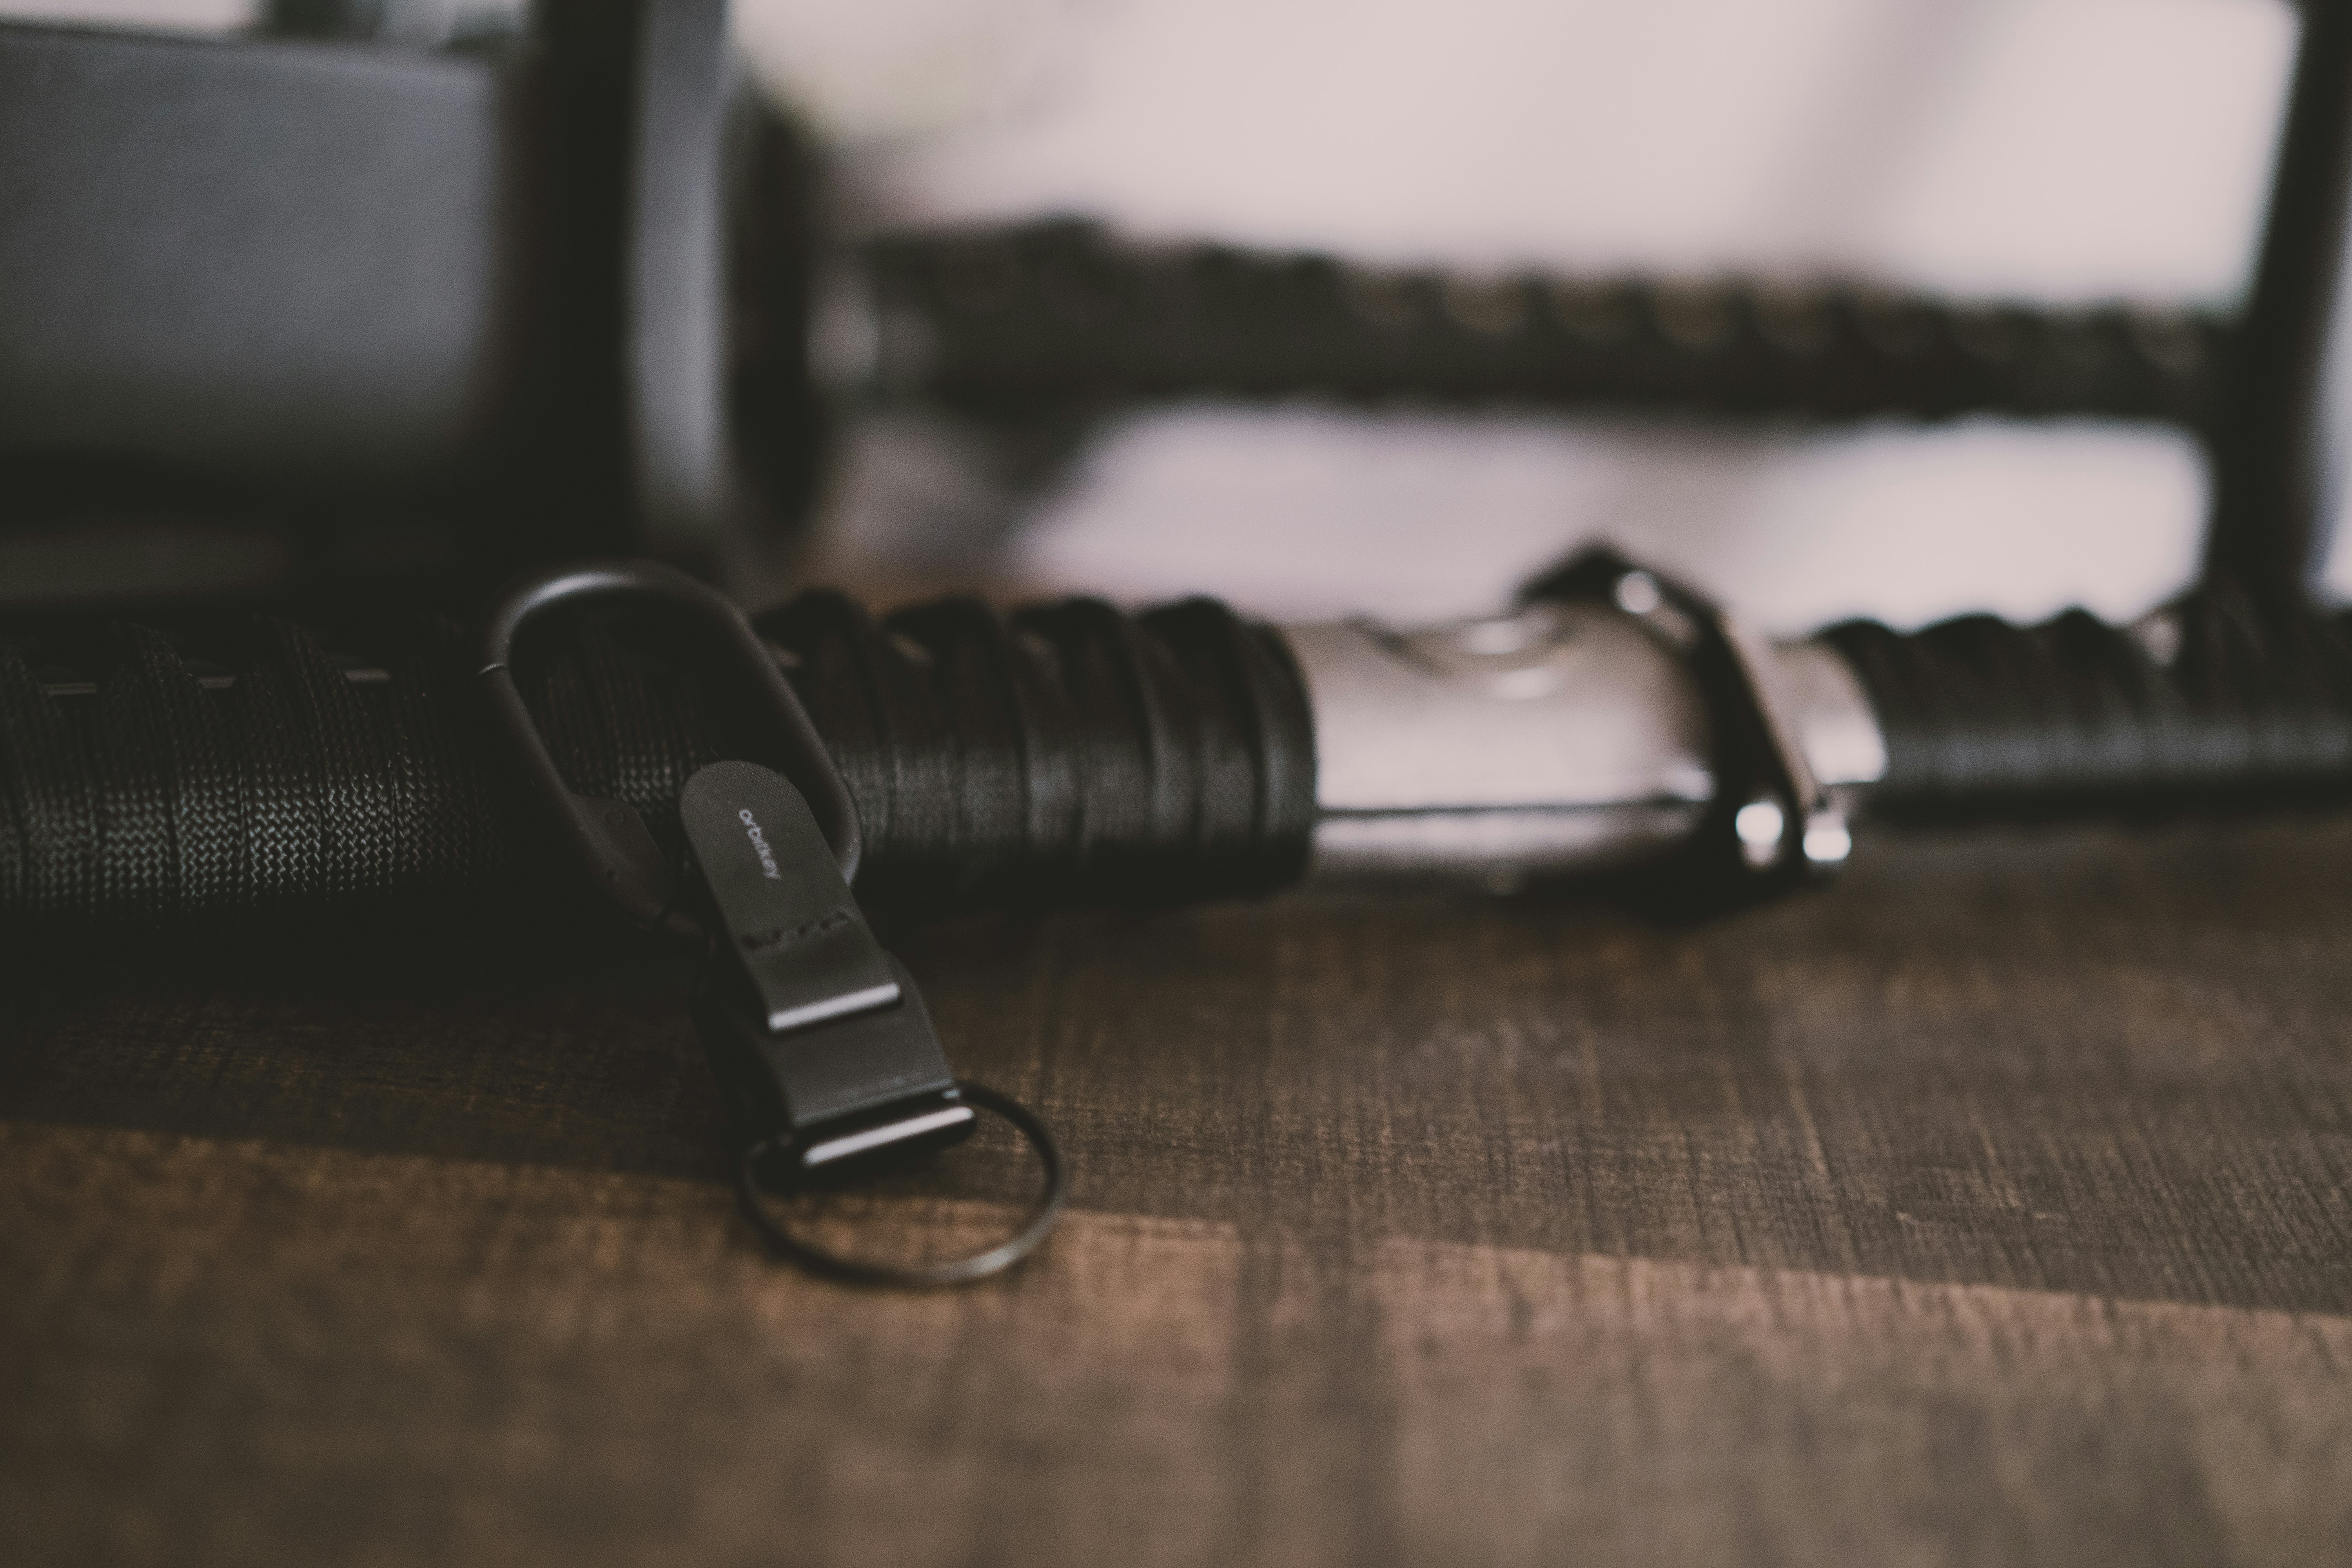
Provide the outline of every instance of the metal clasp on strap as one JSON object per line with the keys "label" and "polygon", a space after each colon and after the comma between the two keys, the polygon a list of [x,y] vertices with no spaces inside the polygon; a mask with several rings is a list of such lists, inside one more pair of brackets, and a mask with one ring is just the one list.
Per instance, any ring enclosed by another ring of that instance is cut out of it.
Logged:
{"label": "metal clasp on strap", "polygon": [[1708,713],[1717,797],[1701,834],[1713,830],[1732,852],[1727,863],[1758,890],[1826,877],[1840,868],[1852,852],[1852,837],[1846,803],[1821,782],[1803,747],[1770,646],[1713,601],[1687,586],[1603,550],[1592,550],[1529,588],[1530,598],[1594,599],[1612,605],[1679,652],[1700,690]]}
{"label": "metal clasp on strap", "polygon": [[485,628],[479,679],[530,787],[555,825],[574,864],[635,923],[691,939],[705,932],[698,912],[683,896],[686,886],[635,811],[622,802],[579,796],[565,783],[520,693],[508,661],[522,630],[561,606],[630,600],[670,613],[738,681],[774,733],[786,775],[806,802],[844,880],[855,879],[863,846],[856,808],[834,763],[786,679],[737,606],[708,585],[675,568],[647,562],[592,563],[531,579],[512,591],[495,609]]}
{"label": "metal clasp on strap", "polygon": [[[1064,1204],[1064,1170],[1049,1134],[1034,1115],[999,1094],[953,1078],[916,985],[872,932],[850,889],[862,848],[856,808],[832,759],[776,664],[737,607],[709,588],[671,567],[631,563],[586,566],[537,579],[512,592],[488,621],[480,676],[519,763],[579,868],[638,926],[710,942],[713,963],[692,1007],[698,1036],[748,1139],[739,1173],[747,1212],[776,1248],[824,1271],[870,1282],[931,1286],[976,1279],[1013,1263],[1045,1237]],[[697,771],[679,794],[679,816],[694,875],[669,861],[636,812],[623,803],[579,796],[565,783],[521,698],[507,661],[522,628],[559,605],[632,598],[681,616],[772,722],[783,773],[749,761],[718,761]],[[1043,1194],[1016,1236],[974,1258],[916,1268],[866,1263],[822,1250],[788,1231],[763,1203],[763,1182],[794,1185],[856,1175],[960,1142],[973,1131],[976,1106],[1007,1117],[1036,1150],[1047,1177]]]}

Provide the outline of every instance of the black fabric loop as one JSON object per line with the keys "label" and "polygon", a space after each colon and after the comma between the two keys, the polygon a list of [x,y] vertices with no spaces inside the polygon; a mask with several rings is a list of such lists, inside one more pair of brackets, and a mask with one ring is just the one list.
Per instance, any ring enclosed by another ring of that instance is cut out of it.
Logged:
{"label": "black fabric loop", "polygon": [[2352,620],[2255,600],[2232,584],[2205,586],[2131,630],[2109,626],[2079,610],[2023,628],[1984,616],[1962,617],[1904,636],[1868,621],[1844,624],[1823,634],[1856,670],[1888,742],[1889,772],[1872,795],[1873,814],[1914,821],[1958,821],[2087,814],[2149,814],[2330,802],[2352,796]]}
{"label": "black fabric loop", "polygon": [[[333,647],[288,622],[259,620],[186,642],[149,628],[116,625],[60,647],[0,641],[0,922],[19,933],[132,928],[230,929],[257,920],[322,927],[362,915],[432,922],[565,901],[561,872],[536,860],[530,822],[488,765],[464,637],[452,624],[340,629]],[[1003,615],[974,600],[919,605],[878,621],[840,595],[811,593],[759,620],[856,797],[868,844],[860,900],[901,915],[977,908],[1144,905],[1265,892],[1303,874],[1314,815],[1313,731],[1302,680],[1277,636],[1203,600],[1137,617],[1088,600]],[[649,625],[581,615],[525,641],[514,668],[559,765],[580,794],[627,801],[665,845],[678,847],[675,796],[696,768],[727,755],[768,762],[720,689]]]}

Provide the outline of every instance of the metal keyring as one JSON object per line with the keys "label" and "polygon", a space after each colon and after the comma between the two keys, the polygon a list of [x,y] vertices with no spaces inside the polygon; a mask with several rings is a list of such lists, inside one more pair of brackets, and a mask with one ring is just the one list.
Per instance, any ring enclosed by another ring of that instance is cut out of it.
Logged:
{"label": "metal keyring", "polygon": [[1066,1174],[1057,1146],[1041,1120],[1019,1102],[993,1089],[968,1080],[958,1080],[956,1087],[967,1102],[995,1113],[1019,1131],[1036,1152],[1045,1175],[1045,1186],[1021,1229],[1005,1242],[969,1258],[933,1265],[900,1266],[870,1262],[838,1255],[793,1235],[768,1208],[754,1170],[758,1160],[776,1146],[773,1140],[761,1141],[746,1151],[738,1171],[738,1189],[748,1218],[773,1249],[814,1271],[856,1283],[902,1288],[940,1287],[974,1281],[1005,1269],[1031,1253],[1054,1228],[1067,1200]]}

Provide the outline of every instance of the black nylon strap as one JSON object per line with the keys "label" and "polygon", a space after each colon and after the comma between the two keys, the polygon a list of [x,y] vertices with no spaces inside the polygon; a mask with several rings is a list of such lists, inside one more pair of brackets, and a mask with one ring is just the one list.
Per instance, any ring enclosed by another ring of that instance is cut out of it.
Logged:
{"label": "black nylon strap", "polygon": [[[153,629],[115,624],[71,652],[0,642],[0,920],[21,932],[290,921],[314,926],[360,915],[421,921],[558,899],[570,888],[534,858],[530,815],[503,795],[478,724],[467,638],[447,624],[339,634],[337,657],[301,626],[257,620],[233,635],[178,645]],[[1155,904],[1268,890],[1304,872],[1314,811],[1313,732],[1303,686],[1278,637],[1203,600],[1134,617],[1094,601],[1044,606],[1006,617],[971,600],[919,606],[878,622],[838,595],[810,594],[759,619],[856,797],[869,845],[860,899],[900,914],[979,907]],[[713,706],[697,671],[635,625],[583,615],[519,649],[516,671],[560,767],[579,793],[629,802],[667,846],[678,847],[675,796],[695,768],[727,755],[761,761],[756,728]]]}
{"label": "black nylon strap", "polygon": [[2075,610],[2030,628],[1975,615],[1902,636],[1873,623],[1849,623],[1823,634],[1856,670],[1877,714],[1888,745],[1889,771],[1872,794],[1872,814],[1917,822],[2175,812],[2330,803],[2352,797],[2352,616],[2257,599],[2228,583],[2210,583],[2145,622],[2135,634]]}

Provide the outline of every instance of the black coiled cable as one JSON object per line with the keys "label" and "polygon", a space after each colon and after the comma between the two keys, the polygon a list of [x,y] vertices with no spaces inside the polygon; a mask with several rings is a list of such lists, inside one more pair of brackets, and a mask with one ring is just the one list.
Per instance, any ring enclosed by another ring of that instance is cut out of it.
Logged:
{"label": "black coiled cable", "polygon": [[[535,826],[486,764],[467,641],[446,623],[353,633],[355,652],[332,652],[301,626],[261,619],[194,641],[115,623],[68,647],[0,644],[0,922],[22,933],[295,921],[315,926],[374,916],[428,921],[558,902],[571,886],[534,854]],[[919,606],[877,621],[839,595],[808,594],[759,620],[841,766],[864,817],[868,848],[860,897],[883,910],[924,913],[979,906],[1147,905],[1265,891],[1304,872],[1314,813],[1313,735],[1303,684],[1278,636],[1203,599],[1130,616],[1097,601],[1074,601],[1003,616],[971,600]],[[674,847],[676,792],[701,763],[761,751],[652,626],[577,617],[518,652],[517,671],[557,760],[579,792],[629,801]]]}

